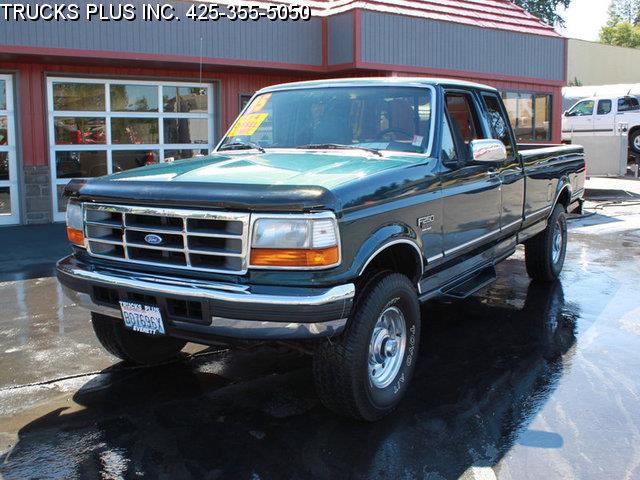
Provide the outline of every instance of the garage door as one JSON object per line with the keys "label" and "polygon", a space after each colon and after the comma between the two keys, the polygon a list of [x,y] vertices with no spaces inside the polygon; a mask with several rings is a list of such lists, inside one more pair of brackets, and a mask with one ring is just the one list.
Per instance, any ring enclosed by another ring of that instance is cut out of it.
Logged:
{"label": "garage door", "polygon": [[54,219],[64,220],[65,205],[62,196],[64,187],[71,178],[90,178],[165,161],[177,160],[205,154],[211,151],[215,137],[214,127],[213,90],[211,84],[195,84],[191,83],[68,78],[48,78],[48,104],[50,157],[52,162],[52,182],[55,187],[53,198]]}
{"label": "garage door", "polygon": [[0,225],[14,224],[19,222],[16,154],[13,96],[13,88],[12,77],[8,75],[0,75]]}

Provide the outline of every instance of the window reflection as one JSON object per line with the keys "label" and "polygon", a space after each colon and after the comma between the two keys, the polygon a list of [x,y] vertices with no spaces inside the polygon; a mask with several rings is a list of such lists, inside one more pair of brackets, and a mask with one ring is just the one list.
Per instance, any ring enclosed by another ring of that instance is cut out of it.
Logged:
{"label": "window reflection", "polygon": [[56,172],[58,178],[71,178],[94,177],[105,175],[107,174],[107,155],[106,151],[60,151],[56,153]]}
{"label": "window reflection", "polygon": [[180,150],[165,150],[164,155],[164,161],[174,160],[178,160],[192,158],[198,156],[205,156],[209,154],[209,151],[206,149],[195,150],[189,149],[184,149]]}
{"label": "window reflection", "polygon": [[158,123],[158,118],[111,118],[111,135],[113,144],[153,144],[159,142]]}
{"label": "window reflection", "polygon": [[55,82],[53,85],[53,97],[54,109],[58,111],[105,111],[105,84],[83,83],[77,83],[67,82],[63,83]]}
{"label": "window reflection", "polygon": [[8,145],[8,120],[6,116],[0,116],[0,145],[4,146]]}
{"label": "window reflection", "polygon": [[11,215],[10,187],[0,187],[0,215]]}
{"label": "window reflection", "polygon": [[9,180],[9,156],[8,152],[0,152],[0,181],[5,180]]}
{"label": "window reflection", "polygon": [[195,119],[178,118],[174,119],[164,119],[164,143],[175,144],[204,144],[208,143],[208,119]]}
{"label": "window reflection", "polygon": [[105,118],[64,117],[56,117],[54,121],[55,133],[55,141],[57,145],[74,144],[106,144],[106,139],[105,131],[106,125]]}
{"label": "window reflection", "polygon": [[158,151],[139,150],[113,151],[112,153],[113,173],[150,165],[158,163],[159,153]]}
{"label": "window reflection", "polygon": [[111,84],[110,91],[111,111],[158,112],[158,87],[150,85],[131,85]]}
{"label": "window reflection", "polygon": [[206,113],[208,110],[208,98],[206,89],[195,87],[181,87],[165,86],[163,89],[163,106],[165,112],[177,112]]}
{"label": "window reflection", "polygon": [[6,83],[4,80],[0,80],[0,110],[6,110],[7,107],[6,102]]}

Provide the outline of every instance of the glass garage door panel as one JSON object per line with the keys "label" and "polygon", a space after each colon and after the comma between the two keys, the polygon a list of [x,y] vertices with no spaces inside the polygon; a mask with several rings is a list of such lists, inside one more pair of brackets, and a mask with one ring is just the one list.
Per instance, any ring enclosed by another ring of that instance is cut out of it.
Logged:
{"label": "glass garage door panel", "polygon": [[16,159],[15,133],[12,82],[12,77],[7,75],[0,75],[0,225],[14,224],[19,222]]}
{"label": "glass garage door panel", "polygon": [[52,180],[54,187],[53,207],[55,220],[63,220],[66,207],[63,195],[65,185],[73,178],[92,178],[167,161],[177,161],[210,152],[214,141],[213,90],[210,84],[192,84],[181,82],[165,82],[52,77],[48,79],[48,108],[50,157],[52,161]]}

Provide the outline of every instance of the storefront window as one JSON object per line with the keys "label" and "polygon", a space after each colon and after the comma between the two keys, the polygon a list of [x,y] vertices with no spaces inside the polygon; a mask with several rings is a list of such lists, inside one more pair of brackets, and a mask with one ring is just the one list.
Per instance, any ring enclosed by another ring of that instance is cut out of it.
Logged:
{"label": "storefront window", "polygon": [[56,117],[54,122],[55,132],[55,141],[57,145],[76,144],[106,144],[106,139],[105,129],[106,131],[105,118],[87,117]]}
{"label": "storefront window", "polygon": [[198,156],[206,156],[211,152],[205,148],[200,150],[165,150],[164,157],[165,161],[170,160],[176,160],[192,158]]}
{"label": "storefront window", "polygon": [[11,197],[10,199],[11,193],[9,187],[0,187],[0,215],[6,215],[11,214]]}
{"label": "storefront window", "polygon": [[167,144],[185,144],[189,143],[196,144],[206,144],[208,135],[207,128],[207,120],[203,119],[195,119],[182,118],[178,119],[164,119],[164,142]]}
{"label": "storefront window", "polygon": [[158,119],[154,118],[112,118],[111,125],[111,135],[113,144],[155,144],[159,142],[158,129]]}
{"label": "storefront window", "polygon": [[0,145],[4,146],[9,144],[8,143],[8,120],[6,116],[0,116]]}
{"label": "storefront window", "polygon": [[106,175],[107,171],[107,155],[105,151],[65,151],[56,153],[56,170],[58,178],[85,178]]}
{"label": "storefront window", "polygon": [[[64,212],[61,196],[65,185],[72,178],[94,177],[160,162],[168,158],[177,160],[211,152],[214,140],[214,117],[211,85],[168,82],[50,78],[48,82],[49,106],[49,128],[52,133],[50,157],[55,159],[56,167],[52,174],[57,193],[54,199],[54,212]],[[55,219],[62,220],[64,215],[57,213]],[[3,131],[0,122],[0,146]]]}
{"label": "storefront window", "polygon": [[6,152],[0,152],[0,181],[5,180],[9,180],[9,160],[8,153]]}
{"label": "storefront window", "polygon": [[207,112],[208,98],[206,89],[199,88],[179,87],[172,87],[164,87],[163,92],[164,111],[167,112],[193,113],[198,112]]}
{"label": "storefront window", "polygon": [[110,85],[110,91],[111,111],[158,112],[158,87],[151,85],[117,85]]}
{"label": "storefront window", "polygon": [[119,172],[135,168],[151,165],[158,163],[159,156],[159,152],[157,151],[138,150],[134,151],[125,150],[125,151],[112,151],[113,171],[115,172]]}
{"label": "storefront window", "polygon": [[503,92],[502,97],[512,125],[517,142],[544,141],[549,141],[551,137],[551,95],[514,92]]}
{"label": "storefront window", "polygon": [[105,85],[98,83],[87,83],[55,82],[53,85],[53,102],[55,111],[104,111],[106,103],[105,100]]}

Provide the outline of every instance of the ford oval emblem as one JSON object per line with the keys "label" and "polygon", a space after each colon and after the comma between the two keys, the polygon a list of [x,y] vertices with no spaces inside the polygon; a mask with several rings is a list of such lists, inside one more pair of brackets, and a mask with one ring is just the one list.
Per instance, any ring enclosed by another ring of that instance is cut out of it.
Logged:
{"label": "ford oval emblem", "polygon": [[158,235],[154,234],[149,234],[144,237],[145,242],[152,245],[159,245],[163,242],[163,238]]}

